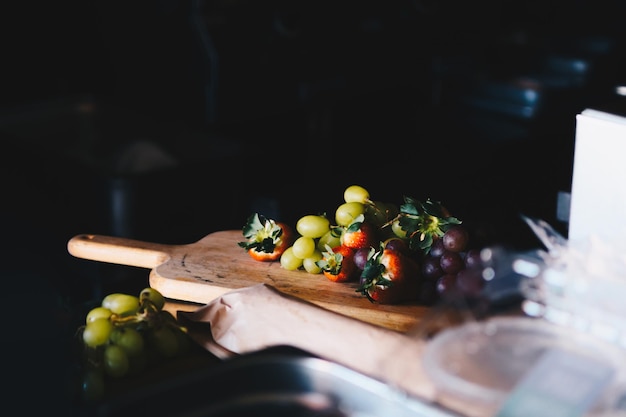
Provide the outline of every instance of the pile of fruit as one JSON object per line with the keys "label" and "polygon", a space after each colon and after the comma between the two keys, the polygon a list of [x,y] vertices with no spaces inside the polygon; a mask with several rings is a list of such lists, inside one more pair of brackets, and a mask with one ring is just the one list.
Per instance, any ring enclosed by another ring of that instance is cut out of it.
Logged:
{"label": "pile of fruit", "polygon": [[87,313],[84,325],[78,329],[84,346],[84,372],[82,386],[83,398],[88,401],[94,401],[102,398],[105,390],[105,381],[138,374],[151,365],[185,353],[190,346],[190,340],[184,328],[179,325],[175,317],[163,308],[165,300],[161,293],[150,287],[142,289],[138,296],[121,293],[112,293],[103,298],[101,305],[93,308]]}
{"label": "pile of fruit", "polygon": [[372,200],[367,189],[359,185],[351,185],[345,189],[342,202],[336,209],[332,218],[325,213],[305,215],[298,220],[294,227],[256,212],[250,216],[242,230],[245,240],[237,243],[256,261],[278,261],[284,269],[322,275],[336,283],[358,282],[357,291],[371,301],[383,304],[395,304],[413,301],[428,305],[443,297],[477,297],[484,285],[479,248],[470,248],[470,233],[458,218],[452,216],[440,202],[430,200],[422,201],[405,196],[402,205]]}

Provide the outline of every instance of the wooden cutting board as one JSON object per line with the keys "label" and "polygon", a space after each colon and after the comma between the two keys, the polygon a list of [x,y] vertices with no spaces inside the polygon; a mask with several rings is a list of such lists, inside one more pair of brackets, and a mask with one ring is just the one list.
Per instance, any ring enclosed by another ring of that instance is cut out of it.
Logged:
{"label": "wooden cutting board", "polygon": [[289,271],[282,268],[279,262],[260,262],[254,260],[236,243],[244,239],[240,230],[214,232],[194,243],[182,245],[161,244],[109,236],[85,234],[75,236],[68,241],[68,253],[78,258],[150,269],[149,284],[169,299],[205,304],[231,290],[266,283],[287,294],[298,297],[335,312],[380,326],[404,332],[414,327],[428,311],[428,307],[415,304],[383,305],[373,303],[357,292],[358,283],[337,283],[330,281],[321,274],[310,274],[303,270]]}

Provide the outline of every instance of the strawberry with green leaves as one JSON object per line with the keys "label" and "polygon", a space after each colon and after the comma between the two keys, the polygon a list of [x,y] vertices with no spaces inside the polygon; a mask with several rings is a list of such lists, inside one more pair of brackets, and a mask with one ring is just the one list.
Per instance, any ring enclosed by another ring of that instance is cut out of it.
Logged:
{"label": "strawberry with green leaves", "polygon": [[357,291],[366,296],[370,301],[382,304],[398,304],[404,302],[416,300],[419,296],[422,277],[419,265],[416,261],[399,250],[386,248],[382,244],[380,249],[371,256],[361,274],[359,287]]}
{"label": "strawberry with green leaves", "polygon": [[246,240],[238,243],[239,246],[245,249],[252,258],[258,261],[266,262],[277,261],[285,250],[291,246],[295,238],[295,234],[292,228],[286,224],[266,217],[257,213],[253,213],[248,219],[242,230],[243,235]]}
{"label": "strawberry with green leaves", "polygon": [[462,223],[460,220],[450,215],[446,208],[442,206],[440,202],[429,199],[423,202],[410,197],[404,197],[404,203],[400,207],[400,213],[391,221],[386,224],[397,225],[402,232],[403,236],[409,243],[409,248],[413,250],[418,249],[422,250],[424,253],[428,253],[434,241],[442,237],[449,228]]}
{"label": "strawberry with green leaves", "polygon": [[355,251],[347,246],[340,245],[333,248],[327,246],[325,251],[322,254],[322,259],[316,262],[317,266],[321,269],[325,277],[334,282],[345,282],[355,280],[360,270],[356,266],[354,259]]}
{"label": "strawberry with green leaves", "polygon": [[363,213],[354,219],[345,229],[341,237],[341,242],[343,245],[355,250],[363,248],[374,247],[379,244],[378,229],[373,224],[366,222]]}

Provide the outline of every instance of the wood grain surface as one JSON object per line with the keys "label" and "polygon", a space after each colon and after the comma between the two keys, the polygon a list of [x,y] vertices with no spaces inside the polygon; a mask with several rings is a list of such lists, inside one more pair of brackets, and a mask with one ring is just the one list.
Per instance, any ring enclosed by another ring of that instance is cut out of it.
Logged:
{"label": "wood grain surface", "polygon": [[370,302],[367,298],[356,292],[358,283],[333,283],[320,274],[310,274],[303,270],[289,271],[282,268],[279,262],[260,262],[254,260],[236,243],[244,239],[240,230],[228,230],[211,233],[195,243],[180,245],[169,245],[101,235],[80,234],[70,239],[68,243],[68,252],[78,258],[150,269],[149,281],[151,286],[170,299],[201,304],[206,304],[228,291],[263,283],[270,285],[283,292],[344,315],[397,331],[406,332],[415,326],[428,312],[428,307],[416,304],[381,305]]}

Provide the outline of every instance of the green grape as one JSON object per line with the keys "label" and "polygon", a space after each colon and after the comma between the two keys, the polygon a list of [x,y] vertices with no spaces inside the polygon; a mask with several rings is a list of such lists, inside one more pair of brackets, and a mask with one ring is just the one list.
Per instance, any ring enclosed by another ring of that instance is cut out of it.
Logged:
{"label": "green grape", "polygon": [[137,356],[141,354],[144,348],[144,339],[140,332],[135,329],[136,328],[125,326],[127,327],[116,327],[112,332],[110,338],[112,343],[123,348],[129,356]]}
{"label": "green grape", "polygon": [[82,334],[82,337],[85,344],[90,347],[96,347],[105,344],[109,339],[113,329],[113,323],[107,318],[98,318],[86,324]]}
{"label": "green grape", "polygon": [[180,329],[173,329],[173,332],[176,337],[178,345],[178,353],[180,354],[188,352],[191,347],[191,341],[189,336],[187,333]]}
{"label": "green grape", "polygon": [[316,248],[316,243],[314,239],[310,237],[301,236],[292,244],[293,255],[301,259],[304,259],[311,256],[314,252]]}
{"label": "green grape", "polygon": [[106,308],[107,307],[98,306],[89,311],[86,317],[86,323],[96,320],[94,319],[103,318],[109,319],[113,313],[110,309]]}
{"label": "green grape", "polygon": [[140,306],[139,297],[127,294],[119,293],[113,293],[108,295],[104,298],[102,302],[102,306],[109,309],[114,313],[118,315],[129,315],[134,314],[138,311]]}
{"label": "green grape", "polygon": [[365,204],[369,201],[370,194],[364,187],[357,185],[351,185],[345,189],[344,194],[344,200],[346,203],[357,202]]}
{"label": "green grape", "polygon": [[330,222],[328,218],[322,215],[307,215],[302,217],[297,221],[296,225],[296,229],[298,233],[302,236],[313,238],[313,239],[318,238],[325,234],[330,228]]}
{"label": "green grape", "polygon": [[159,313],[160,315],[161,322],[163,326],[169,326],[170,328],[177,337],[179,344],[179,353],[185,351],[189,348],[190,340],[189,335],[180,327],[178,322],[174,315],[170,311],[164,310]]}
{"label": "green grape", "polygon": [[358,216],[365,213],[365,204],[358,202],[348,202],[342,204],[336,209],[335,216],[336,223],[340,226],[347,226]]}
{"label": "green grape", "polygon": [[139,355],[133,356],[129,356],[129,366],[128,375],[137,375],[141,373],[147,367],[149,360],[149,355],[147,351],[144,351],[144,353]]}
{"label": "green grape", "polygon": [[341,237],[344,229],[335,227],[330,230],[317,240],[316,249],[323,253],[326,249],[326,244],[332,248],[339,246],[341,243]]}
{"label": "green grape", "polygon": [[293,247],[288,247],[283,253],[280,258],[280,263],[283,268],[287,270],[296,270],[302,266],[303,260],[294,255],[293,251]]}
{"label": "green grape", "polygon": [[172,329],[168,326],[164,326],[154,329],[150,332],[150,337],[151,343],[155,350],[162,356],[168,358],[174,357],[178,352],[179,347],[177,337]]}
{"label": "green grape", "polygon": [[130,366],[129,358],[126,352],[122,347],[112,344],[106,346],[103,355],[103,368],[106,374],[112,377],[118,378],[124,376],[129,372]]}
{"label": "green grape", "polygon": [[394,235],[399,238],[404,239],[408,239],[407,232],[401,228],[400,224],[398,220],[396,220],[392,222],[391,227],[392,230]]}
{"label": "green grape", "polygon": [[150,287],[146,287],[140,292],[139,299],[142,304],[144,300],[149,300],[153,304],[157,310],[162,310],[165,303],[165,299],[161,293],[157,290]]}
{"label": "green grape", "polygon": [[83,399],[88,402],[96,401],[100,400],[104,397],[105,389],[105,385],[103,376],[101,372],[93,369],[89,369],[83,374],[82,385],[81,387]]}
{"label": "green grape", "polygon": [[322,252],[316,249],[311,256],[307,257],[308,258],[303,259],[303,266],[305,270],[309,273],[314,274],[318,274],[322,272],[322,269],[317,265],[317,261],[322,260]]}

